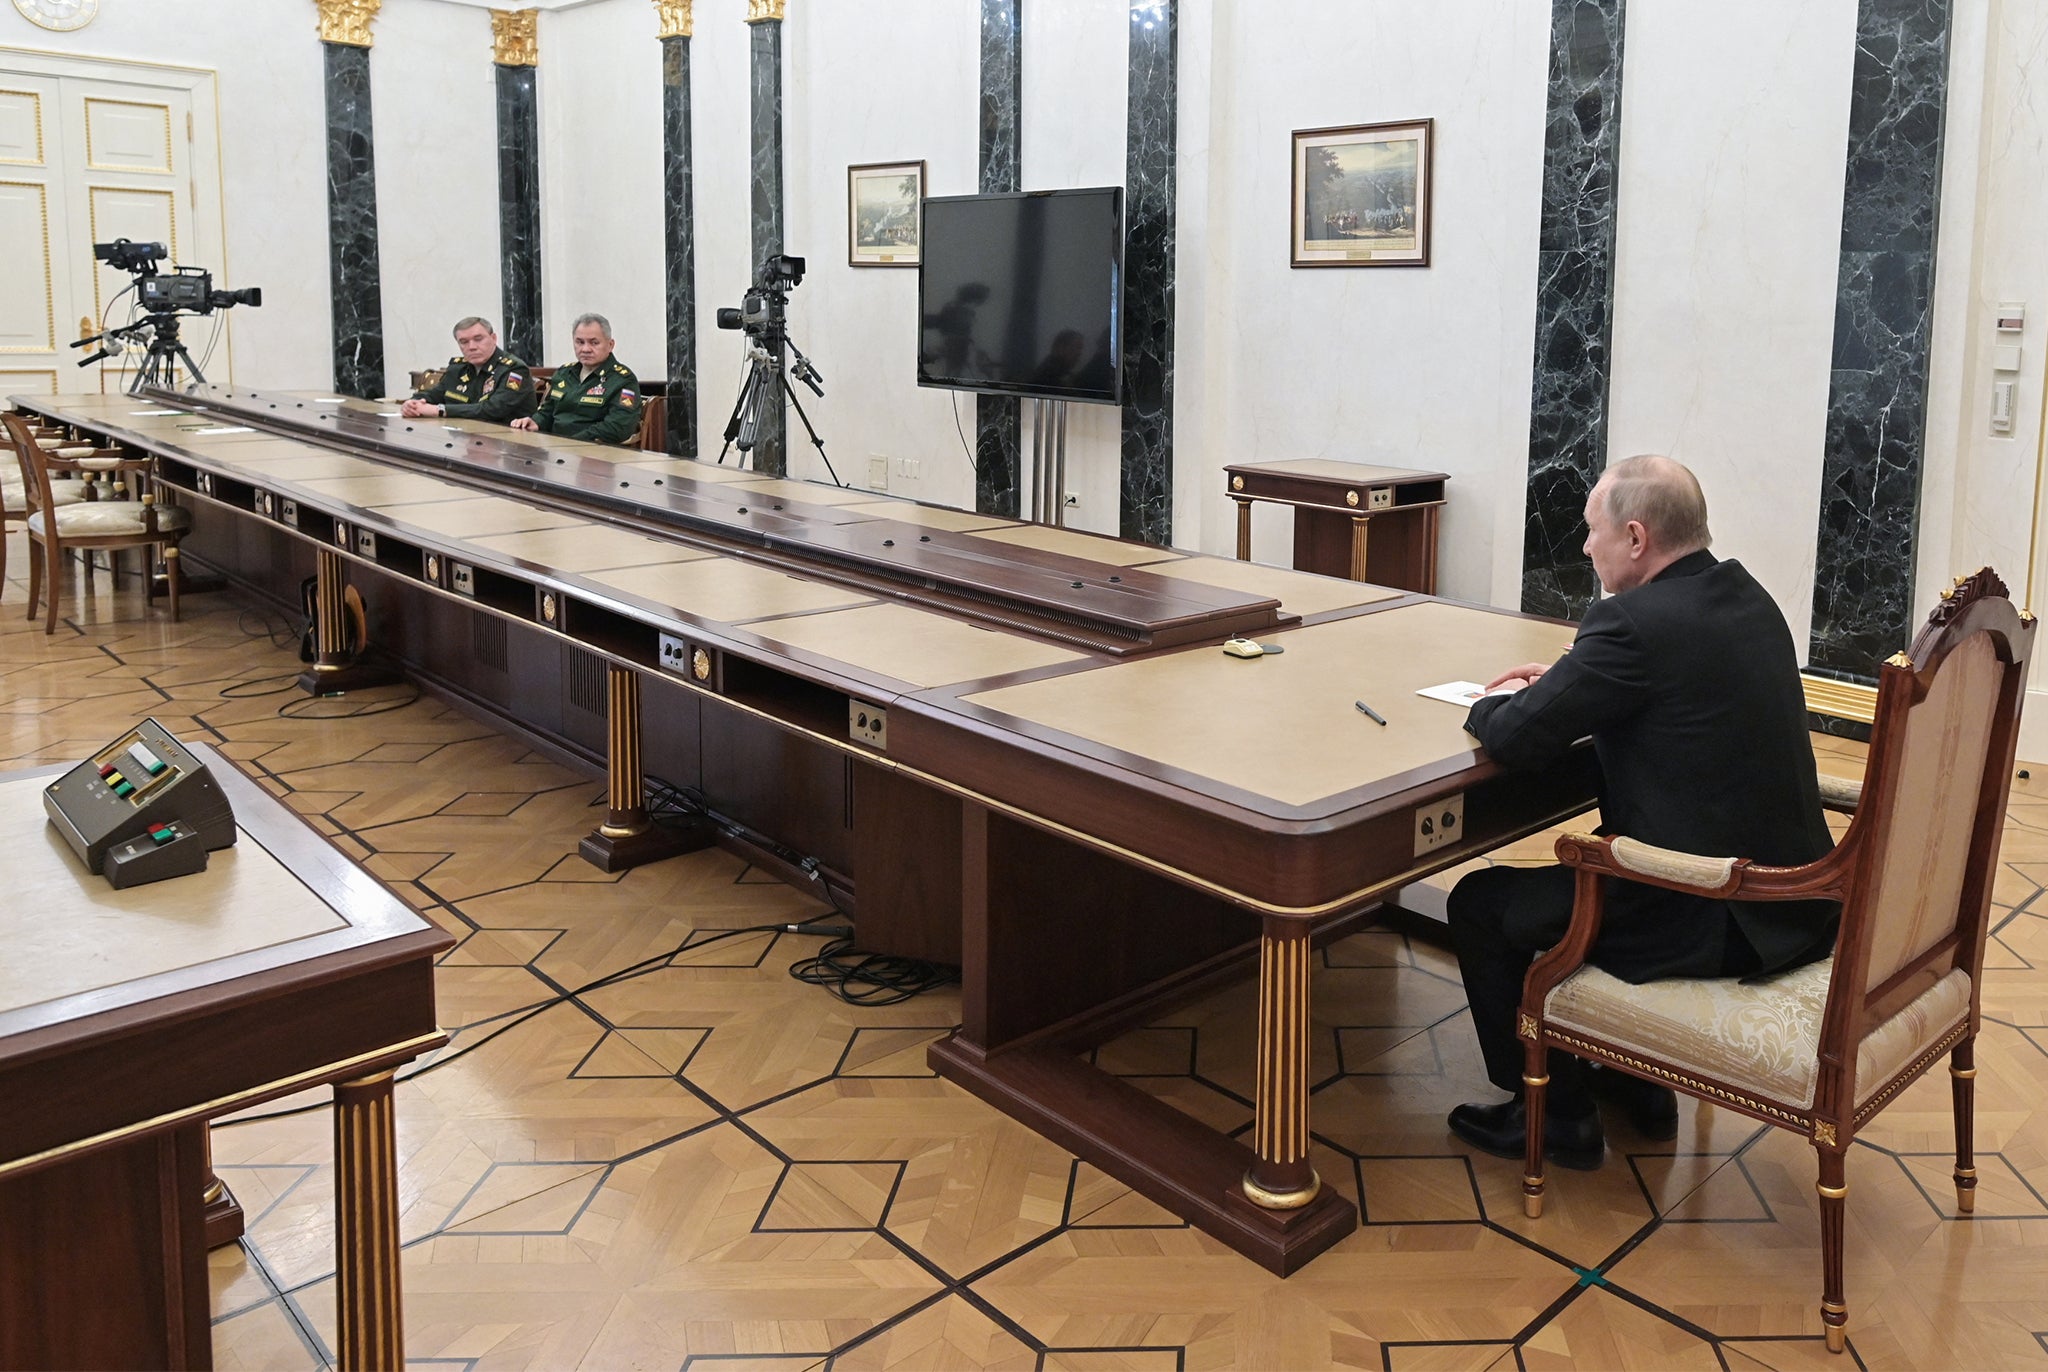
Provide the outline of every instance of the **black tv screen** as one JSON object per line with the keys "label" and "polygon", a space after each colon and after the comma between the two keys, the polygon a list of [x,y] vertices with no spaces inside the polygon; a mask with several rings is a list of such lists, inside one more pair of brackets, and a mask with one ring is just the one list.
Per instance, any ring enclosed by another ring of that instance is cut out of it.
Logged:
{"label": "black tv screen", "polygon": [[919,290],[920,329],[918,384],[1029,397],[1113,404],[1121,401],[1123,249],[1122,188],[1106,188],[931,198],[924,201]]}

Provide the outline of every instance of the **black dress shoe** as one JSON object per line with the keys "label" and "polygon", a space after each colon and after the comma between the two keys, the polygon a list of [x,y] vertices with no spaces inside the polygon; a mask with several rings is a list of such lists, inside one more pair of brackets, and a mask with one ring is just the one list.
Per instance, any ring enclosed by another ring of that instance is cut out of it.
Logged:
{"label": "black dress shoe", "polygon": [[[1455,1107],[1447,1119],[1452,1134],[1479,1150],[1505,1159],[1520,1160],[1525,1157],[1526,1113],[1520,1098],[1494,1104],[1468,1103]],[[1547,1160],[1574,1171],[1598,1169],[1604,1157],[1604,1137],[1597,1111],[1578,1118],[1565,1120],[1547,1113],[1544,1130],[1544,1155]]]}
{"label": "black dress shoe", "polygon": [[1635,1131],[1651,1141],[1669,1141],[1676,1137],[1678,1126],[1677,1098],[1674,1091],[1644,1078],[1609,1068],[1596,1068],[1587,1074],[1593,1095],[1621,1108]]}

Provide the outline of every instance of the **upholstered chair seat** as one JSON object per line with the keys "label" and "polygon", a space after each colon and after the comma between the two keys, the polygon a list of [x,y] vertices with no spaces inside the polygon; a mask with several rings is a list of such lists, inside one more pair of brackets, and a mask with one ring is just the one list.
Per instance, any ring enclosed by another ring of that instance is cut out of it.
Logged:
{"label": "upholstered chair seat", "polygon": [[[1552,991],[1545,1004],[1545,1027],[1556,1033],[1598,1037],[1619,1051],[1656,1064],[1657,1080],[1715,1081],[1758,1102],[1806,1110],[1814,1104],[1822,1020],[1834,965],[1833,957],[1757,981],[1677,979],[1633,986],[1595,967],[1582,967]],[[1859,1045],[1856,1077],[1859,1106],[1969,1017],[1972,981],[1966,970],[1954,969],[1867,1035]]]}
{"label": "upholstered chair seat", "polygon": [[[137,501],[108,501],[102,500],[65,505],[55,510],[59,538],[97,537],[119,535],[141,535],[149,531],[148,514],[153,507],[157,514],[156,532],[168,535],[190,531],[191,511],[175,506],[149,506]],[[40,538],[45,531],[44,512],[36,510],[27,521],[31,534]]]}

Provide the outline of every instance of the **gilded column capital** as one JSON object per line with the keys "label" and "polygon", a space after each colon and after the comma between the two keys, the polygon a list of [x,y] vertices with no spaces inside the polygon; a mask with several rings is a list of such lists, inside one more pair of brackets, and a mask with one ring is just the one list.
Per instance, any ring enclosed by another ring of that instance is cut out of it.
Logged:
{"label": "gilded column capital", "polygon": [[654,0],[659,25],[658,38],[665,39],[676,37],[691,37],[693,28],[693,0]]}
{"label": "gilded column capital", "polygon": [[494,63],[505,66],[537,66],[537,9],[508,10],[492,9],[490,13],[493,35]]}
{"label": "gilded column capital", "polygon": [[383,0],[312,0],[317,8],[321,41],[368,48],[372,46],[372,26]]}
{"label": "gilded column capital", "polygon": [[785,17],[786,0],[748,0],[746,21],[749,25],[764,22],[781,22]]}

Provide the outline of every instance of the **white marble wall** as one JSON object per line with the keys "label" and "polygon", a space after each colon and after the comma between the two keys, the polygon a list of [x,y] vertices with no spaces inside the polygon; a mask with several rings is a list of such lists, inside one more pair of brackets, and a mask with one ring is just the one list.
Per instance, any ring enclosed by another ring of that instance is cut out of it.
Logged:
{"label": "white marble wall", "polygon": [[[1177,529],[1178,541],[1226,552],[1234,545],[1234,508],[1224,494],[1220,468],[1230,462],[1312,457],[1441,470],[1451,474],[1439,586],[1448,596],[1513,603],[1517,600],[1527,446],[1548,17],[1542,5],[1356,5],[1322,0],[1299,7],[1284,24],[1238,6],[1217,8],[1207,89],[1219,117],[1201,120],[1183,104],[1183,130],[1207,130],[1206,200],[1182,205],[1183,218],[1207,217],[1202,254],[1181,253],[1182,314],[1199,301],[1204,344],[1198,369],[1184,356],[1180,374],[1177,487],[1194,492],[1200,525]],[[1291,269],[1287,236],[1292,129],[1421,117],[1436,119],[1433,263],[1430,268]],[[1260,510],[1253,531],[1261,561],[1288,561],[1292,531],[1285,511]]]}
{"label": "white marble wall", "polygon": [[[793,6],[784,44],[786,235],[788,252],[807,258],[807,278],[790,296],[791,336],[824,373],[826,395],[818,399],[799,385],[798,398],[817,426],[840,477],[849,484],[870,485],[871,458],[885,458],[889,491],[972,509],[975,488],[963,432],[970,443],[975,425],[974,395],[915,387],[917,271],[849,266],[847,259],[847,167],[852,164],[924,160],[928,195],[972,194],[976,188],[979,6],[966,3],[935,7],[923,0],[869,0],[861,5]],[[791,475],[824,477],[824,467],[792,413],[787,462]],[[736,378],[705,397],[713,424],[722,426],[738,385]],[[724,304],[735,304],[744,281],[700,277],[699,291],[711,290]],[[713,335],[704,345],[727,352],[734,334]],[[900,469],[906,456],[917,461],[914,475]]]}
{"label": "white marble wall", "polygon": [[[494,81],[488,12],[426,0],[387,0],[376,23],[370,68],[376,147],[379,236],[387,391],[406,395],[408,371],[443,365],[455,352],[451,329],[457,318],[481,314],[502,330]],[[305,36],[318,40],[314,22],[290,4],[274,6],[304,20]],[[314,251],[309,261],[319,280],[326,280],[325,251]],[[435,53],[432,80],[422,80],[422,56]],[[325,383],[299,375],[279,378],[300,385]]]}
{"label": "white marble wall", "polygon": [[[2048,447],[2048,257],[2042,254],[2041,224],[2048,221],[2048,110],[2040,101],[2042,55],[2048,52],[2048,7],[2022,0],[1957,0],[1939,254],[1929,444],[1918,551],[1916,601],[1924,608],[1952,576],[1989,564],[1999,570],[2016,597],[2039,612],[2048,604],[2048,514],[2043,505],[2042,455]],[[2045,654],[2039,644],[2023,724],[2021,756],[2048,759],[2048,678],[2038,664]],[[1994,311],[2002,302],[2021,302],[2027,310],[2018,371],[1998,371],[1993,349],[2016,340],[1994,332]],[[2017,403],[2010,433],[1993,433],[1989,422],[1992,388],[1999,379],[2015,382]]]}
{"label": "white marble wall", "polygon": [[1779,602],[1804,653],[1813,599],[1815,541],[1833,333],[1857,0],[1815,0],[1789,8],[1775,0],[1726,0],[1716,7],[1636,5],[1627,10],[1609,449],[1610,461],[1638,452],[1666,452],[1695,468],[1706,490],[1718,555],[1739,558]]}

